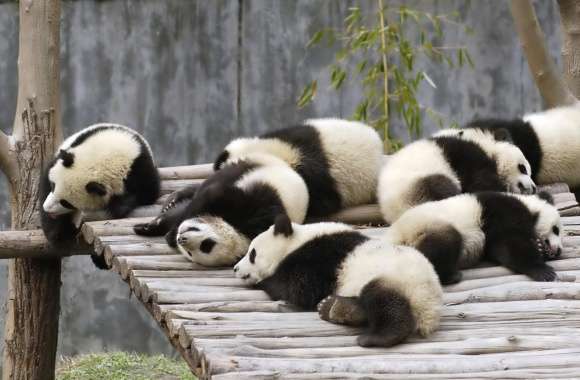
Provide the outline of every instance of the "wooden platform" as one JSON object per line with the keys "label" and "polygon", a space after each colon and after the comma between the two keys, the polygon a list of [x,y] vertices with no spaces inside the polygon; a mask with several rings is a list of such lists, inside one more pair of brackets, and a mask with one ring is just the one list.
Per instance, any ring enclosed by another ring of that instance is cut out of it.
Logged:
{"label": "wooden platform", "polygon": [[[440,330],[428,339],[413,338],[410,342],[388,349],[368,349],[357,346],[355,340],[358,330],[324,322],[313,312],[299,312],[283,302],[272,302],[264,292],[246,288],[233,274],[231,268],[219,269],[193,265],[166,245],[162,238],[144,238],[133,234],[132,227],[136,222],[147,220],[159,210],[159,206],[137,210],[136,214],[144,217],[119,220],[88,222],[83,227],[83,237],[129,285],[135,295],[146,307],[200,379],[468,379],[580,378],[580,215],[580,209],[566,185],[553,185],[550,189],[564,218],[565,246],[562,258],[551,263],[565,281],[553,283],[532,282],[526,276],[516,275],[501,267],[484,267],[464,271],[464,281],[446,288],[444,313]],[[163,186],[165,193],[199,180],[200,173],[192,173],[189,180],[172,180],[168,169]],[[363,207],[369,216],[377,214],[376,206]],[[381,234],[381,228],[365,228],[369,235]],[[346,212],[340,218],[348,220],[353,215]]]}

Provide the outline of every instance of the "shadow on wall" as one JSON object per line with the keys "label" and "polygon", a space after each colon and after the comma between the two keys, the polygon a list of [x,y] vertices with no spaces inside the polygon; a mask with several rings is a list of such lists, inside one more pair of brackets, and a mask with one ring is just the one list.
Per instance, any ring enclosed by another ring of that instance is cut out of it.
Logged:
{"label": "shadow on wall", "polygon": [[[330,90],[326,64],[331,62],[335,52],[324,48],[309,51],[305,47],[312,34],[324,26],[339,27],[353,1],[303,0],[252,0],[236,1],[174,0],[137,2],[124,0],[104,1],[63,1],[61,42],[62,60],[62,121],[67,135],[95,122],[112,121],[135,127],[149,140],[160,164],[167,165],[208,162],[234,136],[256,134],[313,116],[350,116],[354,110],[360,89],[348,85],[339,93]],[[489,8],[485,2],[471,2],[469,7],[465,1],[428,2],[416,0],[406,4],[411,7],[418,5],[440,14],[459,10],[464,21],[473,27],[475,34],[468,41],[476,69],[448,70],[440,66],[430,67],[419,61],[438,86],[437,91],[426,85],[420,91],[421,102],[462,122],[479,115],[511,116],[540,107],[540,98],[532,82],[515,34],[506,1]],[[145,310],[130,295],[128,287],[115,275],[94,269],[88,257],[73,257],[64,260],[59,353],[64,355],[107,350],[174,353]],[[8,130],[13,121],[17,86],[16,76],[18,12],[17,4],[0,2],[0,109],[0,128]],[[558,57],[559,36],[556,5],[551,2],[536,2],[537,12],[545,29],[551,51]],[[296,110],[295,103],[304,85],[315,77],[321,79],[316,102],[301,110]],[[0,261],[0,302],[5,303],[6,263]],[[0,227],[7,229],[9,221],[9,208],[0,208]],[[0,203],[9,205],[6,182],[0,179]],[[405,139],[403,128],[394,121],[393,131]],[[376,5],[375,0],[361,0],[362,9]],[[446,34],[445,39],[456,42],[460,36]],[[432,131],[435,126],[427,123],[424,130]],[[238,20],[242,20],[243,27],[238,29]]]}

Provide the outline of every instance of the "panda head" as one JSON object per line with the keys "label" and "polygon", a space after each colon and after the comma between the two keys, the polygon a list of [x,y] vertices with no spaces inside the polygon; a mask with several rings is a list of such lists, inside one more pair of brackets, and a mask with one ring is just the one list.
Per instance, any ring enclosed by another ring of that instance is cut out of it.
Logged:
{"label": "panda head", "polygon": [[271,276],[276,270],[279,264],[290,252],[290,247],[295,235],[295,229],[297,225],[292,223],[287,215],[279,215],[272,226],[252,240],[248,249],[247,253],[234,268],[235,275],[249,284],[255,284]]}
{"label": "panda head", "polygon": [[93,211],[103,209],[108,202],[112,194],[112,189],[117,186],[110,181],[105,181],[104,178],[97,178],[94,171],[90,170],[79,163],[74,153],[60,149],[53,163],[48,170],[48,180],[50,187],[50,192],[44,201],[42,206],[44,211],[51,217],[55,217],[64,214],[79,211]]}
{"label": "panda head", "polygon": [[541,240],[547,251],[545,255],[545,259],[552,259],[560,256],[563,248],[562,237],[562,227],[560,215],[557,209],[553,204],[553,198],[547,193],[541,192],[536,195],[532,195],[520,196],[520,198],[536,218],[535,225],[535,232],[537,237]]}
{"label": "panda head", "polygon": [[509,142],[501,141],[496,141],[493,151],[493,155],[496,162],[499,175],[507,186],[509,192],[520,194],[534,194],[536,191],[536,186],[532,178],[531,166],[519,148]]}
{"label": "panda head", "polygon": [[197,217],[191,218],[184,221],[179,225],[176,237],[176,242],[178,250],[189,260],[195,263],[206,266],[228,266],[236,263],[247,249],[249,240],[238,232],[222,218],[215,216],[202,215]]}

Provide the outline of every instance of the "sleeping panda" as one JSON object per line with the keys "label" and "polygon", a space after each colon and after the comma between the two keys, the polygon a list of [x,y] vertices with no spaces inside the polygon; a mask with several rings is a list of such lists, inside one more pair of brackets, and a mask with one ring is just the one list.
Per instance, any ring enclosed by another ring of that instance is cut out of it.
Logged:
{"label": "sleeping panda", "polygon": [[403,341],[414,332],[426,337],[439,326],[442,290],[433,267],[420,252],[411,247],[395,246],[381,240],[368,238],[348,225],[328,222],[302,225],[291,222],[287,216],[279,215],[272,226],[253,240],[246,255],[234,268],[235,276],[265,291],[273,300],[285,300],[307,310],[318,308],[321,318],[336,323],[352,325],[368,324],[368,331],[358,337],[358,343],[362,346],[391,346]]}
{"label": "sleeping panda", "polygon": [[560,107],[541,112],[529,114],[517,119],[489,119],[475,120],[469,123],[465,129],[451,131],[454,133],[467,132],[471,129],[481,130],[498,139],[504,139],[506,135],[515,145],[519,147],[531,165],[532,177],[538,184],[548,184],[558,182],[566,183],[580,196],[580,105]]}
{"label": "sleeping panda", "polygon": [[126,217],[136,207],[154,203],[160,194],[160,180],[150,147],[146,141],[139,133],[125,126],[109,123],[92,125],[69,137],[59,147],[53,159],[43,172],[40,181],[39,200],[41,204],[40,211],[42,228],[49,242],[57,246],[64,246],[74,241],[84,212],[105,210],[114,218]]}
{"label": "sleeping panda", "polygon": [[300,125],[273,131],[258,137],[236,139],[229,143],[215,161],[213,169],[218,170],[227,162],[242,157],[251,152],[267,153],[283,160],[302,176],[308,188],[310,199],[308,217],[320,217],[327,216],[347,207],[374,202],[378,174],[382,161],[382,143],[377,131],[362,123],[337,119],[310,119]]}
{"label": "sleeping panda", "polygon": [[425,203],[408,210],[387,230],[386,237],[391,243],[412,246],[422,252],[433,264],[443,285],[459,282],[462,274],[457,269],[471,267],[483,259],[495,262],[517,273],[524,274],[537,281],[553,281],[557,279],[555,272],[545,261],[560,256],[562,249],[560,216],[557,210],[551,203],[551,196],[542,192],[537,196],[490,192],[483,192],[472,194],[463,194],[442,200]]}
{"label": "sleeping panda", "polygon": [[271,225],[278,214],[287,213],[294,222],[303,222],[308,208],[308,191],[303,179],[282,160],[268,154],[255,153],[246,155],[243,159],[230,161],[208,179],[197,189],[184,189],[193,197],[188,200],[178,203],[148,223],[135,225],[134,230],[138,235],[157,236],[166,234],[166,239],[169,245],[177,248],[188,259],[196,263],[207,266],[225,266],[235,264],[245,253],[251,240]]}
{"label": "sleeping panda", "polygon": [[[530,165],[520,150],[510,143],[486,138],[476,140],[465,139],[458,136],[450,136],[444,135],[416,141],[406,146],[390,157],[380,174],[377,195],[381,211],[386,222],[393,223],[403,212],[416,205],[429,201],[440,200],[462,193],[470,193],[478,191],[509,191],[517,193],[535,193],[536,187],[530,175]],[[521,167],[526,168],[525,172],[521,172]]]}

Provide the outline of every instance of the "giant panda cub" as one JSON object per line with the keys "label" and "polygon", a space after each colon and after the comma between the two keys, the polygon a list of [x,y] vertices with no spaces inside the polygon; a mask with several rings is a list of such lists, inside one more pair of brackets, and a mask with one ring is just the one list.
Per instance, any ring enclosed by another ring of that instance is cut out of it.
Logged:
{"label": "giant panda cub", "polygon": [[544,261],[560,256],[562,249],[560,215],[552,203],[551,196],[543,193],[537,195],[524,195],[493,192],[482,192],[473,194],[463,194],[442,200],[425,203],[408,210],[387,230],[386,237],[391,243],[412,246],[422,252],[433,264],[443,284],[450,284],[460,281],[461,275],[458,269],[471,267],[483,259],[495,262],[517,273],[522,273],[537,281],[556,281],[556,272]]}
{"label": "giant panda cub", "polygon": [[[80,225],[83,212],[105,210],[112,218],[121,218],[126,216],[136,207],[154,203],[160,194],[160,180],[150,147],[146,141],[139,133],[125,126],[107,123],[90,126],[72,135],[61,144],[52,160],[41,174],[39,200],[41,204],[40,212],[42,228],[49,242],[57,246],[66,245],[74,241]],[[95,262],[99,266],[103,265]]]}
{"label": "giant panda cub", "polygon": [[438,327],[442,300],[442,289],[433,267],[425,257],[414,248],[394,245],[382,240],[368,238],[348,225],[328,222],[302,225],[293,223],[284,215],[279,215],[272,226],[252,241],[246,255],[234,268],[235,275],[250,284],[255,285],[275,300],[285,300],[307,310],[314,310],[317,306],[321,318],[334,323],[353,325],[368,325],[368,330],[357,338],[360,346],[391,346],[403,341],[414,332],[426,337]]}
{"label": "giant panda cub", "polygon": [[530,175],[530,165],[520,150],[509,142],[497,141],[490,138],[478,139],[465,139],[458,136],[443,135],[413,142],[391,156],[380,173],[377,194],[381,211],[386,221],[391,224],[404,212],[414,206],[425,202],[444,199],[462,193],[470,193],[478,191],[508,191],[518,193],[535,193],[536,187]]}
{"label": "giant panda cub", "polygon": [[267,153],[283,160],[302,176],[308,188],[310,199],[308,217],[322,217],[336,212],[343,208],[374,202],[378,174],[382,160],[382,143],[377,131],[362,123],[337,119],[314,119],[305,121],[302,125],[294,126],[270,132],[258,137],[236,139],[229,143],[215,161],[214,166],[216,171],[229,161],[237,159],[253,152]]}
{"label": "giant panda cub", "polygon": [[303,179],[282,160],[268,154],[254,153],[247,155],[243,158],[229,162],[209,178],[197,189],[183,190],[192,197],[176,204],[148,223],[136,225],[134,229],[137,234],[149,236],[159,236],[165,234],[169,245],[177,248],[189,260],[205,266],[225,266],[234,264],[246,253],[250,240],[269,227],[279,213],[287,213],[294,222],[303,222],[308,208],[308,191]]}
{"label": "giant panda cub", "polygon": [[560,107],[541,112],[529,114],[517,119],[484,119],[471,121],[465,129],[448,131],[448,133],[469,133],[470,129],[480,130],[497,139],[511,138],[514,144],[521,149],[531,165],[532,177],[538,184],[548,184],[558,182],[567,183],[579,197],[580,193],[580,105]]}

